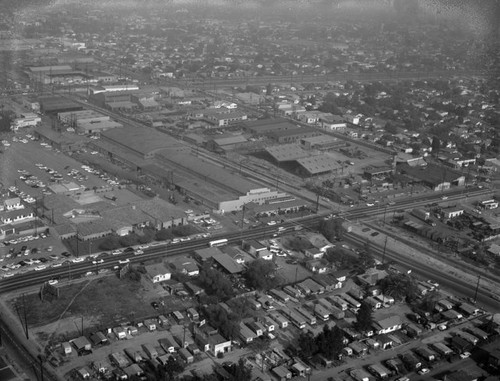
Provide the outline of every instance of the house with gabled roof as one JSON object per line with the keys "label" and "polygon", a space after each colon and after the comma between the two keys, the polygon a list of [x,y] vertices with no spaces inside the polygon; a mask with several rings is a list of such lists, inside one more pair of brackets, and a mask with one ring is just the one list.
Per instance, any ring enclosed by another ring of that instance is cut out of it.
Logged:
{"label": "house with gabled roof", "polygon": [[376,334],[386,334],[398,330],[402,329],[402,321],[400,316],[396,315],[393,315],[382,319],[376,320],[372,323]]}
{"label": "house with gabled roof", "polygon": [[148,277],[153,283],[157,283],[171,279],[171,270],[167,269],[162,263],[158,264],[154,264],[146,265],[145,267],[146,273]]}

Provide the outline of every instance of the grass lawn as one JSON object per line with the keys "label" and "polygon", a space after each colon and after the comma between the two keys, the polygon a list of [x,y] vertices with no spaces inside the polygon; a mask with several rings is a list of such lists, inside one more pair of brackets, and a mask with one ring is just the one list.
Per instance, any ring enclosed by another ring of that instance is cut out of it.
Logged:
{"label": "grass lawn", "polygon": [[[25,295],[25,301],[28,324],[32,326],[42,326],[53,322],[61,318],[82,317],[92,321],[98,320],[101,327],[111,327],[125,321],[142,320],[155,314],[154,310],[147,301],[141,298],[142,283],[126,279],[119,279],[113,276],[110,276],[91,280],[90,282],[81,282],[60,288],[60,298],[42,302],[38,294]],[[23,315],[23,301],[21,296],[10,301],[11,307],[14,312]]]}

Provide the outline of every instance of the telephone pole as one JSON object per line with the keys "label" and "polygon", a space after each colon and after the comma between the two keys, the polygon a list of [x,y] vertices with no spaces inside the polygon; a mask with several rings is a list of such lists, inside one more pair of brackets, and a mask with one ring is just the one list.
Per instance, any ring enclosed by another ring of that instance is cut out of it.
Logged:
{"label": "telephone pole", "polygon": [[478,292],[480,281],[481,276],[479,274],[478,277],[475,291],[474,298],[474,303],[478,302],[477,301],[477,298]]}

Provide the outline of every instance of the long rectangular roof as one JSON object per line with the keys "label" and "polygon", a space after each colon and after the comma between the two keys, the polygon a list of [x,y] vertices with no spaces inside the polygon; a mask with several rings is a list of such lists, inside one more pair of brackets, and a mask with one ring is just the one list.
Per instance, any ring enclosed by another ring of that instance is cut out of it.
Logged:
{"label": "long rectangular roof", "polygon": [[239,273],[243,270],[241,266],[234,261],[229,255],[224,253],[219,253],[221,254],[217,254],[213,255],[213,259],[228,272],[231,274]]}
{"label": "long rectangular roof", "polygon": [[101,133],[101,136],[117,143],[122,146],[128,147],[134,151],[141,153],[143,155],[149,154],[153,151],[160,149],[172,147],[178,147],[184,144],[166,134],[162,133],[150,128],[142,127],[123,126],[125,127],[118,129],[112,129]]}
{"label": "long rectangular roof", "polygon": [[231,191],[236,192],[240,195],[244,195],[251,190],[258,188],[261,188],[261,186],[240,176],[232,174],[228,170],[203,160],[196,156],[185,152],[172,149],[169,149],[158,152],[158,159],[161,160],[163,159],[175,163],[197,174],[202,178],[197,180],[200,188],[204,187],[204,183],[216,182],[219,184],[225,184],[227,185],[226,189]]}
{"label": "long rectangular roof", "polygon": [[277,145],[266,148],[267,153],[269,153],[275,160],[279,162],[290,161],[295,161],[299,159],[308,157],[309,153],[302,149],[299,145],[295,144],[284,144],[282,145]]}
{"label": "long rectangular roof", "polygon": [[317,174],[328,172],[339,169],[340,167],[336,160],[326,155],[319,155],[317,156],[313,156],[297,160],[298,164],[302,166],[306,171],[312,175]]}

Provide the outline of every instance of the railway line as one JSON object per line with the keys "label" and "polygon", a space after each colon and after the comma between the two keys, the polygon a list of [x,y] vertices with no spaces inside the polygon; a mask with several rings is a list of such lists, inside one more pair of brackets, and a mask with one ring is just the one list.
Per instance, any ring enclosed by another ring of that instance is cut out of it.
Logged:
{"label": "railway line", "polygon": [[[229,233],[214,235],[209,238],[199,239],[176,243],[165,243],[150,247],[140,255],[123,253],[119,255],[101,254],[100,258],[105,261],[101,264],[93,264],[90,259],[75,263],[69,260],[65,262],[59,267],[50,267],[41,271],[31,271],[0,280],[0,293],[18,290],[22,288],[41,284],[51,279],[58,278],[66,278],[70,279],[78,277],[89,272],[97,272],[103,269],[111,270],[120,265],[119,261],[126,259],[135,264],[165,257],[171,258],[189,253],[194,250],[206,247],[211,240],[223,238],[228,239],[228,244],[238,244],[244,239],[261,239],[277,234],[277,227],[265,225],[256,228]],[[416,206],[439,200],[439,198],[424,195],[410,199],[404,200],[393,205],[386,205],[382,208],[364,206],[350,209],[343,212],[339,212],[338,216],[348,221],[370,218],[385,213]],[[315,226],[332,211],[326,211],[322,213],[312,214],[304,217],[286,221],[279,225],[287,231],[294,229],[297,225],[307,229]],[[468,191],[470,196],[480,196],[490,194],[490,190],[472,188]],[[458,200],[463,197],[461,191],[447,193],[449,201]]]}

